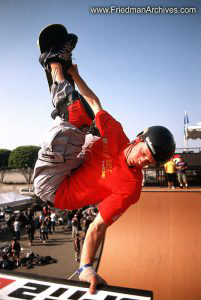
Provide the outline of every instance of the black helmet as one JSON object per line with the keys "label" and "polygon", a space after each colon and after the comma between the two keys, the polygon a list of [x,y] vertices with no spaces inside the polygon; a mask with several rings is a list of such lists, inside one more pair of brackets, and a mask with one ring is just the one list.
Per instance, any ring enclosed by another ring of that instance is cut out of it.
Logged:
{"label": "black helmet", "polygon": [[168,129],[162,126],[153,126],[148,128],[138,135],[140,139],[144,141],[148,147],[157,163],[164,163],[170,159],[173,155],[175,151],[176,146],[173,135],[172,134]]}

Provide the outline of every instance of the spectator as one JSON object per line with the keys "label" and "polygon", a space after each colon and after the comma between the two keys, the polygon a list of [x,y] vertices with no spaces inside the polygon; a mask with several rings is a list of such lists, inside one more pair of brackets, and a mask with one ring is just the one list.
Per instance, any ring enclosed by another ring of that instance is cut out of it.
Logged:
{"label": "spectator", "polygon": [[34,223],[36,231],[37,230],[39,230],[39,216],[36,216],[34,219]]}
{"label": "spectator", "polygon": [[81,223],[82,213],[82,209],[78,209],[76,213],[78,221],[78,231],[81,230]]}
{"label": "spectator", "polygon": [[75,259],[78,263],[80,260],[80,237],[79,233],[77,233],[75,238],[74,241],[75,258]]}
{"label": "spectator", "polygon": [[84,234],[85,237],[86,234],[88,229],[90,224],[91,224],[92,221],[89,215],[84,215],[84,217],[82,219],[82,230]]}
{"label": "spectator", "polygon": [[65,210],[63,212],[63,220],[64,224],[66,224],[67,226],[68,218],[68,212],[69,211]]}
{"label": "spectator", "polygon": [[143,177],[142,182],[142,186],[145,186],[145,173],[144,169],[142,169],[142,173]]}
{"label": "spectator", "polygon": [[20,240],[20,223],[18,219],[15,219],[13,224],[14,236],[17,240]]}
{"label": "spectator", "polygon": [[43,211],[42,211],[39,216],[39,226],[38,224],[40,235],[40,240],[42,240],[42,236],[41,227],[42,224],[45,220],[45,216]]}
{"label": "spectator", "polygon": [[14,264],[12,261],[10,261],[8,256],[5,252],[2,256],[2,260],[0,262],[0,268],[8,270],[11,270],[13,268]]}
{"label": "spectator", "polygon": [[34,239],[35,227],[34,221],[32,220],[30,220],[28,225],[26,227],[27,233],[28,235],[29,245],[32,246],[32,243]]}
{"label": "spectator", "polygon": [[26,226],[29,222],[29,219],[27,217],[24,213],[25,212],[20,212],[18,219],[18,220],[20,223],[21,228],[22,226]]}
{"label": "spectator", "polygon": [[18,240],[14,238],[13,239],[11,243],[11,254],[13,258],[13,259],[16,263],[17,266],[19,266],[19,259],[21,250],[21,246],[19,240]]}
{"label": "spectator", "polygon": [[43,210],[44,216],[48,216],[50,212],[48,205],[45,205],[43,208]]}
{"label": "spectator", "polygon": [[51,218],[51,224],[53,232],[55,232],[55,227],[56,223],[57,215],[55,211],[52,211],[50,216]]}
{"label": "spectator", "polygon": [[183,188],[185,186],[187,188],[188,188],[188,184],[186,174],[187,165],[185,161],[184,162],[183,158],[179,158],[181,159],[176,163],[176,170],[177,176],[180,186],[180,188]]}
{"label": "spectator", "polygon": [[45,221],[43,221],[41,227],[41,231],[43,243],[45,244],[48,239],[48,231],[47,222]]}
{"label": "spectator", "polygon": [[72,237],[74,238],[78,233],[78,221],[77,214],[75,214],[72,220]]}
{"label": "spectator", "polygon": [[63,216],[59,216],[58,219],[58,223],[60,226],[64,225],[64,220]]}
{"label": "spectator", "polygon": [[68,210],[67,221],[67,226],[68,230],[71,230],[72,228],[72,220],[73,216],[72,211]]}
{"label": "spectator", "polygon": [[42,211],[39,216],[39,222],[41,223],[45,220],[45,216],[43,211]]}
{"label": "spectator", "polygon": [[9,220],[7,222],[7,226],[9,227],[10,231],[12,234],[13,237],[14,235],[14,229],[13,225],[15,220],[15,216],[9,216]]}
{"label": "spectator", "polygon": [[45,219],[45,220],[47,224],[47,229],[49,234],[53,233],[52,232],[52,227],[51,218],[49,214]]}
{"label": "spectator", "polygon": [[28,220],[32,220],[34,216],[34,212],[33,208],[28,208],[27,211],[27,216]]}
{"label": "spectator", "polygon": [[174,185],[175,169],[176,171],[174,160],[173,162],[173,158],[171,158],[168,162],[164,164],[164,168],[167,176],[168,186],[169,189],[173,189],[175,188]]}

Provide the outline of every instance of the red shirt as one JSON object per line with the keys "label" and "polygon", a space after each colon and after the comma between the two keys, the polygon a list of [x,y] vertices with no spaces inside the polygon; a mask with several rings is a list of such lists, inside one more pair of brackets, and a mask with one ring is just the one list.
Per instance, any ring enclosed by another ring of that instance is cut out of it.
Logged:
{"label": "red shirt", "polygon": [[124,153],[124,149],[128,146],[129,141],[123,130],[122,125],[105,111],[101,110],[96,115],[96,124],[101,134],[101,138],[100,138],[92,144],[91,149],[86,154],[86,158],[82,165],[69,176],[65,178],[58,188],[55,197],[55,206],[56,208],[73,210],[91,204],[95,204],[99,203],[98,209],[103,219],[107,225],[111,225],[128,207],[138,201],[140,196],[142,183],[142,175],[141,168],[130,168],[128,167]]}

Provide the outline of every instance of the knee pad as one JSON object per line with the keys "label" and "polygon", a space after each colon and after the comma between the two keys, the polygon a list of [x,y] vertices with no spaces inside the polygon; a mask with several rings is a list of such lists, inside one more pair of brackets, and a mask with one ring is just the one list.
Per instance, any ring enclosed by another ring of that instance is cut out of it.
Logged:
{"label": "knee pad", "polygon": [[51,91],[52,103],[55,108],[57,108],[58,107],[60,103],[62,103],[66,100],[68,99],[68,95],[72,93],[74,90],[73,86],[71,85],[69,81],[65,80],[64,80],[60,82],[55,82],[51,87]]}
{"label": "knee pad", "polygon": [[84,125],[90,126],[95,116],[90,106],[83,96],[77,91],[75,90],[68,96],[69,102],[67,107],[68,113],[68,122],[74,125],[79,128]]}
{"label": "knee pad", "polygon": [[59,116],[64,120],[74,125],[78,128],[79,128],[85,125],[89,126],[91,125],[93,121],[95,116],[90,106],[83,96],[77,91],[76,90],[72,90],[72,86],[66,81],[65,81],[58,84],[54,84],[52,87],[52,102],[56,109],[53,111],[51,115],[54,120],[56,116]]}

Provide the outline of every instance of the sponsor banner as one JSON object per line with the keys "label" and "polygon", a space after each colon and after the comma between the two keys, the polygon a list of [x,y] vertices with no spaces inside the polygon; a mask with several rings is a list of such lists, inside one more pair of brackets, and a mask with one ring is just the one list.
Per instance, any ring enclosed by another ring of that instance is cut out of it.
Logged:
{"label": "sponsor banner", "polygon": [[8,275],[4,273],[0,274],[0,300],[15,300],[17,299],[22,300],[26,299],[31,300],[65,300],[69,299],[76,300],[139,300],[152,300],[152,292],[148,291],[137,290],[117,287],[109,287],[111,286],[104,287],[100,290],[94,295],[89,294],[88,287],[83,287],[83,284],[81,283],[66,280],[66,284],[62,279],[60,284],[58,279],[49,279],[45,276],[45,280],[39,279],[32,279],[30,276],[28,277],[20,275],[21,276],[16,276]]}

